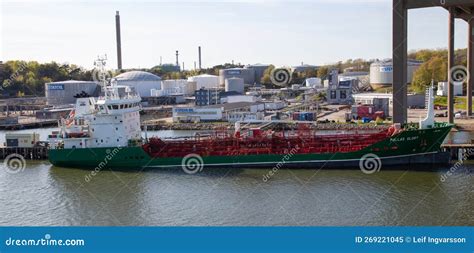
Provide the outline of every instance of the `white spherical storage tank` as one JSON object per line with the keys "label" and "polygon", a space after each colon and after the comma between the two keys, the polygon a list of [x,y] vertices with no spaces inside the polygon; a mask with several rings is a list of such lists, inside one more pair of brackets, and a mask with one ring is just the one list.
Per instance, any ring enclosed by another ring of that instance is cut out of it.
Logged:
{"label": "white spherical storage tank", "polygon": [[188,80],[188,81],[192,82],[196,82],[196,88],[197,90],[202,88],[206,89],[213,88],[218,88],[219,86],[219,77],[214,75],[205,74],[201,74],[201,75],[189,77]]}
{"label": "white spherical storage tank", "polygon": [[244,93],[244,89],[245,85],[244,86],[244,81],[242,78],[238,78],[233,77],[225,79],[225,91],[234,91],[238,92],[242,94]]}
{"label": "white spherical storage tank", "polygon": [[142,97],[147,97],[151,95],[151,89],[161,89],[162,81],[160,77],[148,72],[140,71],[129,71],[131,72],[126,72],[119,75],[114,78],[116,80],[118,85],[125,85],[131,87]]}

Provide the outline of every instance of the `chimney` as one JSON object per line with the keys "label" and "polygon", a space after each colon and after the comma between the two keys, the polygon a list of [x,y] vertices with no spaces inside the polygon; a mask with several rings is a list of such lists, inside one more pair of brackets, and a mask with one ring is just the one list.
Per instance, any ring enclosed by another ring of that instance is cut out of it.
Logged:
{"label": "chimney", "polygon": [[178,50],[176,50],[176,66],[179,67],[180,66],[178,58],[179,54]]}
{"label": "chimney", "polygon": [[116,34],[117,52],[117,62],[118,70],[121,70],[122,68],[122,63],[121,46],[121,42],[120,23],[120,18],[119,11],[116,11],[115,22],[116,20]]}
{"label": "chimney", "polygon": [[200,71],[202,66],[201,63],[201,46],[198,46],[198,57],[199,69]]}

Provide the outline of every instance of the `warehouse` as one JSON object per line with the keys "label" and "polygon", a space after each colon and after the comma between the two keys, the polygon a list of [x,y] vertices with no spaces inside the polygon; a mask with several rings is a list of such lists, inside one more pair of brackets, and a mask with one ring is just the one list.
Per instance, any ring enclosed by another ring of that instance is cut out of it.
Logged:
{"label": "warehouse", "polygon": [[100,86],[96,83],[91,81],[87,81],[67,80],[69,81],[51,82],[45,84],[45,94],[48,105],[58,106],[60,105],[75,104],[76,99],[75,96],[81,93],[85,93],[91,96],[98,96],[100,91]]}
{"label": "warehouse", "polygon": [[146,97],[151,95],[151,89],[157,89],[157,90],[161,89],[162,81],[160,77],[148,72],[140,71],[129,71],[119,75],[114,78],[117,82],[118,85],[123,85],[131,87],[142,97]]}

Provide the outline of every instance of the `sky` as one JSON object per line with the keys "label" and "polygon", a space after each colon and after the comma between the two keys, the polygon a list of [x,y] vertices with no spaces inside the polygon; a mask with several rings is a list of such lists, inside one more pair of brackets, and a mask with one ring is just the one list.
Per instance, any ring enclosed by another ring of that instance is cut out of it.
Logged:
{"label": "sky", "polygon": [[[0,60],[35,60],[41,62],[69,63],[91,68],[98,55],[107,55],[109,68],[116,68],[115,12],[120,10],[121,22],[123,68],[150,68],[159,64],[162,56],[162,63],[175,63],[175,50],[180,52],[179,61],[184,63],[186,69],[192,69],[197,58],[197,47],[202,46],[202,66],[208,67],[229,62],[248,64],[261,63],[279,66],[293,66],[301,63],[319,65],[359,58],[370,59],[383,59],[391,57],[392,0],[323,0],[301,1],[161,1],[65,1],[22,1],[0,0]],[[409,10],[408,50],[447,48],[448,12],[441,8]],[[465,48],[467,44],[467,24],[461,20],[456,20],[455,48]]]}

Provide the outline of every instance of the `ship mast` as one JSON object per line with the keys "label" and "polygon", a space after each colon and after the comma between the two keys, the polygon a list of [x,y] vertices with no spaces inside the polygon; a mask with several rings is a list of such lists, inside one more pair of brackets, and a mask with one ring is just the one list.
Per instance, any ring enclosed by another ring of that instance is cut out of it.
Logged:
{"label": "ship mast", "polygon": [[97,78],[105,97],[107,100],[108,95],[107,88],[108,84],[107,79],[107,73],[105,69],[105,67],[107,59],[107,55],[102,55],[104,56],[98,56],[94,63],[94,65],[96,68]]}

